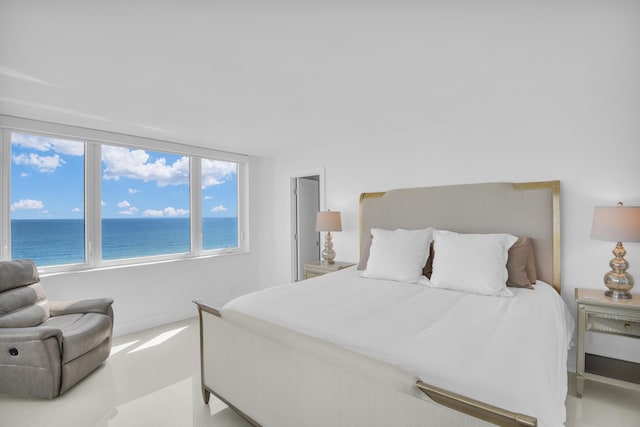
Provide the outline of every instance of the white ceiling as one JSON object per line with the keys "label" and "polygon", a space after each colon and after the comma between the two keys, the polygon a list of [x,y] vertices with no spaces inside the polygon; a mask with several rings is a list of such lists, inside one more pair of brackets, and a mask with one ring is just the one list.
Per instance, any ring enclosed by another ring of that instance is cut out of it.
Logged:
{"label": "white ceiling", "polygon": [[357,2],[290,1],[103,1],[69,0],[62,1],[0,0],[0,113],[155,138],[247,154],[267,155],[305,144],[330,143],[336,134],[344,136],[395,120],[385,109],[368,108],[360,114],[363,103],[373,107],[396,97],[392,89],[403,52],[387,51],[390,39],[407,36],[384,32],[389,18],[383,6]]}
{"label": "white ceiling", "polygon": [[[308,144],[330,145],[413,127],[425,126],[426,121],[446,119],[447,105],[455,104],[455,93],[484,87],[466,79],[454,80],[471,58],[458,58],[448,35],[469,31],[469,23],[454,19],[456,7],[441,1],[435,11],[412,1],[229,0],[225,1],[188,0],[178,1],[0,0],[0,113],[112,131],[247,154],[268,155]],[[467,16],[491,17],[496,14],[481,8]],[[443,91],[443,80],[456,83]]]}
{"label": "white ceiling", "polygon": [[[160,139],[245,154],[274,155],[280,151],[314,145],[335,146],[353,141],[374,141],[381,136],[460,120],[466,116],[483,114],[486,101],[507,107],[519,98],[540,96],[539,82],[522,78],[523,72],[553,79],[557,73],[538,59],[547,52],[555,31],[566,32],[566,14],[554,14],[553,5],[541,6],[539,2],[452,0],[288,0],[0,0],[0,113]],[[545,38],[535,35],[544,30]]]}

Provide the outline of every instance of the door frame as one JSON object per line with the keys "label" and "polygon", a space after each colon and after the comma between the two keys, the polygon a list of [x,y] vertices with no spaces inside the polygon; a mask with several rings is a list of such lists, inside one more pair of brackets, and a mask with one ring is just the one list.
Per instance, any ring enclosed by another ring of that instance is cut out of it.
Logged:
{"label": "door frame", "polygon": [[297,171],[289,173],[289,188],[290,195],[289,199],[290,209],[289,208],[290,216],[290,249],[291,281],[294,282],[297,280],[297,242],[295,236],[297,228],[297,219],[296,196],[294,192],[296,179],[311,176],[318,176],[319,180],[319,208],[321,211],[325,210],[325,180],[324,167],[321,168]]}

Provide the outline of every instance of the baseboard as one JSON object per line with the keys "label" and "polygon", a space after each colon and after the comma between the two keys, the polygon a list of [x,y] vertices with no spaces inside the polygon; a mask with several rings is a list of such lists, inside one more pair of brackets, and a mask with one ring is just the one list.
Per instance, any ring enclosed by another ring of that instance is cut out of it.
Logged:
{"label": "baseboard", "polygon": [[640,363],[636,363],[588,353],[585,356],[585,371],[589,373],[630,382],[637,384],[640,384]]}

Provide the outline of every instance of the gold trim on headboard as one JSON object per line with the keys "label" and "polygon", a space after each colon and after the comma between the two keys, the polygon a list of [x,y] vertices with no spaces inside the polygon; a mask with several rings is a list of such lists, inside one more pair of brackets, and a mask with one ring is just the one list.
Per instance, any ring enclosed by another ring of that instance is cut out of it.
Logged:
{"label": "gold trim on headboard", "polygon": [[524,190],[529,189],[552,189],[552,201],[553,233],[553,281],[552,285],[558,293],[561,293],[561,260],[560,209],[560,180],[555,180],[553,181],[534,182],[524,183],[518,183],[514,184],[516,188]]}
{"label": "gold trim on headboard", "polygon": [[[553,181],[532,182],[518,183],[513,183],[514,187],[519,190],[550,189],[552,194],[552,232],[553,236],[552,261],[552,285],[560,294],[561,290],[561,249],[560,244],[561,240],[560,235],[560,181],[555,180]],[[374,192],[370,193],[362,193],[360,196],[359,206],[360,238],[360,255],[362,256],[364,249],[362,246],[363,238],[363,201],[366,199],[383,197],[387,192]]]}
{"label": "gold trim on headboard", "polygon": [[362,257],[363,248],[362,244],[363,232],[363,203],[364,199],[384,197],[385,192],[373,192],[371,193],[361,193],[359,201],[359,222],[360,234],[359,238],[360,246],[360,257]]}

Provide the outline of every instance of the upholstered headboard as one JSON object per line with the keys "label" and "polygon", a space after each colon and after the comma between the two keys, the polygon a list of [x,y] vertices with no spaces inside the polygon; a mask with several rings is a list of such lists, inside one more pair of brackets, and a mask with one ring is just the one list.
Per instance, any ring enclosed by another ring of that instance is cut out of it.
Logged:
{"label": "upholstered headboard", "polygon": [[530,237],[533,241],[538,278],[550,284],[560,293],[560,181],[555,181],[526,183],[492,183],[401,189],[377,193],[363,193],[360,198],[360,270],[366,266],[371,242],[370,228],[398,229],[415,229],[429,227],[465,233],[509,233],[519,237]]}

